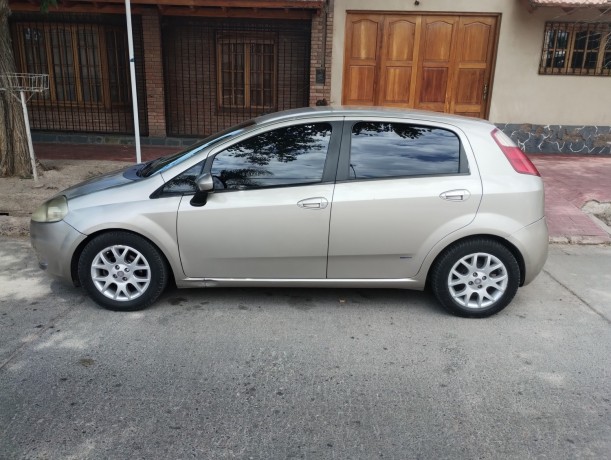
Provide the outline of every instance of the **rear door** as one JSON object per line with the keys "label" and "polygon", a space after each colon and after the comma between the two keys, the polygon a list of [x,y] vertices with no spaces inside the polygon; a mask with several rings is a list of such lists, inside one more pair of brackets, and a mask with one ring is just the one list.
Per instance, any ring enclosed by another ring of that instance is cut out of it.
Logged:
{"label": "rear door", "polygon": [[360,279],[365,278],[388,279],[406,278],[416,275],[427,252],[443,237],[469,224],[475,217],[481,198],[482,190],[481,181],[464,136],[460,130],[438,123],[407,122],[401,119],[389,119],[382,121],[352,119],[345,122],[337,181],[334,194],[329,243],[328,278],[341,279]]}

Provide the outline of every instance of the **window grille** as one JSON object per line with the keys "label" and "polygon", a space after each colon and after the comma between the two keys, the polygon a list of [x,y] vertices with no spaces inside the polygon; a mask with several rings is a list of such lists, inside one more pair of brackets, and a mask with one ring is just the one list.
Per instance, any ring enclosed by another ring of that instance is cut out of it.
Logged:
{"label": "window grille", "polygon": [[167,131],[169,136],[206,136],[253,117],[278,110],[307,106],[309,101],[310,67],[310,21],[284,20],[254,20],[165,17],[162,26]]}
{"label": "window grille", "polygon": [[588,23],[546,22],[544,39],[539,74],[567,75],[592,75],[607,76],[611,75],[611,23]]}
{"label": "window grille", "polygon": [[[102,15],[94,17],[88,15],[62,14],[35,15],[18,13],[11,16],[11,27],[16,64],[20,72],[49,74],[49,91],[33,96],[30,108],[31,129],[39,130],[76,132],[133,134],[133,126],[127,45],[124,15]],[[139,18],[134,17],[134,37],[137,73],[143,75],[141,28]],[[139,78],[137,89],[142,133],[146,134],[147,128],[143,78]]]}
{"label": "window grille", "polygon": [[217,57],[218,105],[222,108],[250,108],[271,109],[275,107],[276,61],[276,55],[277,37],[269,37],[266,41],[254,35],[230,38],[217,35]]}

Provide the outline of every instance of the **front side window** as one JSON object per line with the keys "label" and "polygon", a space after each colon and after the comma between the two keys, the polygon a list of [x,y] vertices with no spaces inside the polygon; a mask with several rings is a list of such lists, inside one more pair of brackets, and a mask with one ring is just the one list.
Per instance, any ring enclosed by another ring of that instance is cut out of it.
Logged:
{"label": "front side window", "polygon": [[48,95],[37,97],[47,97],[55,102],[67,104],[80,103],[95,105],[127,104],[131,99],[128,90],[127,45],[125,32],[121,28],[91,24],[72,24],[46,23],[39,26],[31,25],[18,25],[17,43],[18,59],[24,72],[36,74],[49,74],[50,86]]}
{"label": "front side window", "polygon": [[564,75],[611,75],[611,23],[563,23],[547,22],[545,29],[544,40],[539,73],[543,74]]}
{"label": "front side window", "polygon": [[441,128],[420,126],[401,123],[367,122],[358,122],[352,128],[351,141],[349,178],[353,180],[427,175],[456,174],[460,172],[460,140],[453,132]]}
{"label": "front side window", "polygon": [[234,190],[254,189],[265,187],[312,184],[321,182],[332,130],[330,123],[312,123],[285,127],[257,135],[234,145],[216,155],[212,164],[211,173],[215,179],[215,188]]}
{"label": "front side window", "polygon": [[217,36],[218,82],[219,107],[224,108],[247,108],[272,109],[275,105],[276,59],[276,46],[274,36],[270,34],[259,34],[255,36],[239,35],[233,37]]}

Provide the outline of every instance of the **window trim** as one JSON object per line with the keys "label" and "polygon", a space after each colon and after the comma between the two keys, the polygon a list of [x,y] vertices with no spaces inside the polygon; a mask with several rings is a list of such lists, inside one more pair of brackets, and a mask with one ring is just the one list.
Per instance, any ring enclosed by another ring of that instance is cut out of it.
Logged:
{"label": "window trim", "polygon": [[335,181],[340,153],[340,148],[344,123],[341,117],[333,118],[310,118],[280,122],[265,126],[247,133],[239,137],[212,150],[207,156],[203,171],[205,173],[211,173],[213,163],[216,156],[236,144],[255,136],[263,134],[275,130],[291,126],[320,123],[328,123],[331,127],[331,134],[328,146],[326,159],[324,164],[322,177],[320,181],[312,183],[287,184],[266,186],[249,189],[235,189],[215,190],[214,193],[222,193],[245,192],[274,189],[294,187],[302,187],[322,185],[332,183]]}
{"label": "window trim", "polygon": [[[47,101],[62,107],[88,107],[95,108],[128,107],[131,101],[131,88],[125,81],[127,89],[125,93],[127,100],[119,102],[113,102],[111,98],[110,79],[106,35],[109,31],[122,33],[123,38],[126,38],[121,27],[99,24],[83,24],[67,22],[41,22],[24,21],[15,24],[16,36],[16,48],[18,52],[17,58],[20,68],[24,72],[28,72],[26,45],[24,37],[26,29],[37,29],[43,33],[45,58],[41,63],[49,77],[49,91]],[[75,100],[59,100],[57,96],[56,77],[54,66],[53,49],[51,37],[53,32],[61,31],[70,30],[71,49],[65,51],[71,51],[72,57],[72,69],[74,73],[74,84]],[[83,80],[80,51],[79,32],[84,31],[94,31],[97,37],[97,49],[91,48],[97,55],[99,65],[94,67],[94,71],[100,71],[100,97],[98,101],[84,101]],[[45,104],[44,96],[32,97],[32,104]],[[117,77],[120,81],[120,69],[117,69]]]}
{"label": "window trim", "polygon": [[[569,22],[547,21],[545,25],[539,65],[539,75],[595,76],[611,76],[611,68],[603,69],[605,54],[611,53],[611,22]],[[596,51],[587,48],[591,33],[601,33],[601,40]],[[588,32],[584,49],[575,50],[577,32]],[[584,68],[587,53],[597,52],[596,67],[592,69]],[[568,34],[566,48],[557,48],[557,32],[564,32]],[[572,67],[574,52],[580,52],[584,54],[581,67]],[[553,67],[556,53],[565,51],[563,67]],[[549,37],[552,32],[556,32],[554,43],[551,43]],[[548,67],[547,63],[549,55],[552,62]]]}
{"label": "window trim", "polygon": [[[435,177],[466,176],[472,175],[465,147],[465,140],[457,128],[439,123],[424,121],[426,120],[416,120],[389,118],[374,118],[364,117],[362,118],[351,118],[345,120],[341,149],[342,150],[339,162],[337,176],[337,183],[355,183],[372,181],[393,180],[406,180]],[[459,142],[459,167],[458,172],[454,173],[421,174],[419,175],[404,175],[354,179],[350,177],[350,162],[352,142],[352,132],[354,125],[361,122],[372,123],[390,123],[405,124],[418,127],[442,129],[450,132],[456,136]]]}
{"label": "window trim", "polygon": [[[216,70],[217,84],[217,107],[220,111],[227,110],[235,110],[254,109],[262,111],[276,110],[277,104],[278,56],[278,39],[276,33],[267,32],[263,33],[239,33],[230,35],[226,33],[217,33],[216,38],[217,72]],[[272,100],[271,105],[251,105],[251,84],[250,73],[251,54],[245,52],[247,46],[253,44],[271,44],[273,47],[273,64],[271,88]],[[243,71],[244,79],[244,105],[224,104],[223,95],[223,70],[222,57],[223,59],[222,46],[225,44],[242,45],[244,52],[244,67]]]}

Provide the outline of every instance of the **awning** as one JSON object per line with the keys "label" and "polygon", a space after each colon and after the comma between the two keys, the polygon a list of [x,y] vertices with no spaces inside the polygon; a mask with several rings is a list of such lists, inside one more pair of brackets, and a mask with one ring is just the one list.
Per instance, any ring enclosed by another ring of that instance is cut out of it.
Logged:
{"label": "awning", "polygon": [[535,8],[548,6],[549,7],[567,7],[571,8],[588,7],[602,7],[607,6],[611,7],[611,0],[528,0],[531,6]]}
{"label": "awning", "polygon": [[[137,14],[148,8],[156,8],[164,15],[173,15],[219,17],[272,18],[281,18],[305,19],[322,10],[325,5],[325,0],[130,0],[133,12]],[[125,0],[57,0],[57,5],[51,5],[48,12],[87,13],[124,13],[125,9],[124,4]],[[12,11],[40,11],[40,2],[32,0],[9,0],[9,5]]]}

